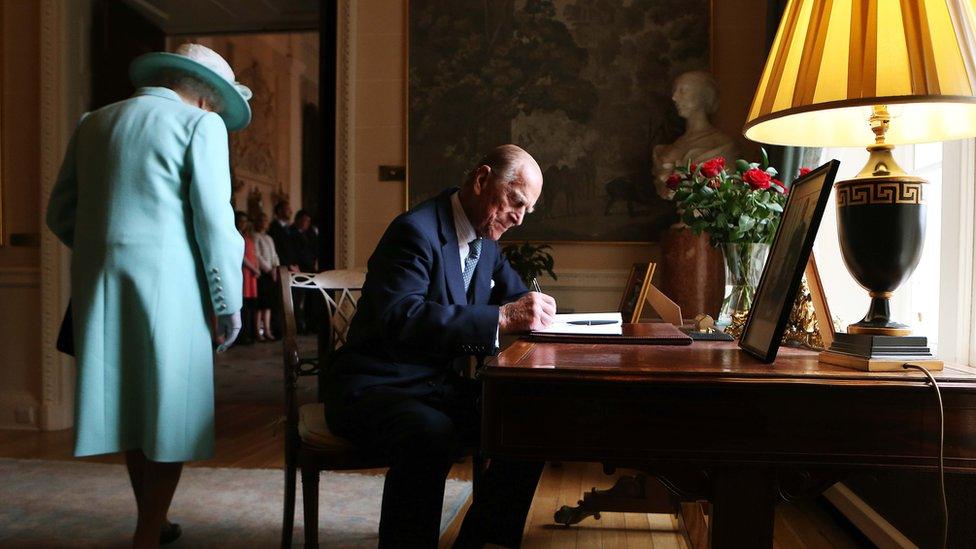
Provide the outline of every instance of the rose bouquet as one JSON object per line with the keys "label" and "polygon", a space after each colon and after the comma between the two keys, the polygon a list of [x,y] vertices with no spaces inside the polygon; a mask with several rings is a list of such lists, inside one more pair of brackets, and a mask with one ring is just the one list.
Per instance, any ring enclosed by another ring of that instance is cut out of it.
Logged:
{"label": "rose bouquet", "polygon": [[[789,191],[779,179],[777,170],[769,165],[767,154],[763,149],[761,162],[736,161],[733,166],[727,167],[724,157],[717,157],[696,165],[691,163],[677,167],[667,180],[667,185],[671,190],[681,219],[695,234],[708,233],[712,245],[722,248],[725,258],[727,291],[717,325],[724,329],[734,324],[732,331],[741,326],[751,306],[771,242],[776,233]],[[800,175],[810,170],[802,169]]]}
{"label": "rose bouquet", "polygon": [[673,197],[682,220],[695,234],[708,233],[712,244],[717,246],[728,243],[770,243],[776,232],[788,192],[784,184],[777,178],[778,170],[768,165],[767,155],[763,150],[761,163],[750,163],[741,159],[736,161],[733,169],[727,168],[724,157],[717,157],[697,165],[691,163],[677,167],[667,180],[667,186],[674,192]]}

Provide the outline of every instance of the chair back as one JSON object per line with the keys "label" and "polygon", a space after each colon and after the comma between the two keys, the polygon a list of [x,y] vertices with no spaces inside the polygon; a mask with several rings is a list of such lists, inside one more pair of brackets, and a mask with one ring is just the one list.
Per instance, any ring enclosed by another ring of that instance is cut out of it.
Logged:
{"label": "chair back", "polygon": [[[298,378],[305,376],[318,376],[330,354],[346,342],[348,331],[358,303],[366,273],[362,270],[334,270],[318,273],[292,272],[286,267],[279,267],[279,283],[281,294],[284,331],[282,339],[285,389],[286,421],[290,424],[297,423],[297,403],[295,394]],[[292,289],[300,291],[317,291],[324,299],[327,311],[325,320],[327,324],[320,332],[318,353],[310,357],[301,356],[297,341],[296,324]]]}

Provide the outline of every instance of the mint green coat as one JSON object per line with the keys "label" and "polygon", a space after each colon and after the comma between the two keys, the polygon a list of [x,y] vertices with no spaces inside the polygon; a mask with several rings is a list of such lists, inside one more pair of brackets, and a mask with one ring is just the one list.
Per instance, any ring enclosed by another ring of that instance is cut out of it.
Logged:
{"label": "mint green coat", "polygon": [[172,89],[141,87],[133,97],[86,114],[74,132],[48,205],[47,226],[72,250],[71,287],[77,367],[76,430],[75,455],[83,456],[141,448],[150,460],[171,462],[204,459],[213,453],[213,350],[210,326],[212,310],[224,315],[241,309],[243,240],[235,227],[231,198],[227,130],[220,116],[183,103]]}

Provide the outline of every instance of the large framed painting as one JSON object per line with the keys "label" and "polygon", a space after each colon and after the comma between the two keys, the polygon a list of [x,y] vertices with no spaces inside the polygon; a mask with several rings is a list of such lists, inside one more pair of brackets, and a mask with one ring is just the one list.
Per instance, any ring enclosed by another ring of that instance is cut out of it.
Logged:
{"label": "large framed painting", "polygon": [[709,0],[509,0],[474,2],[459,0],[409,0],[408,176],[407,197],[410,207],[461,181],[466,171],[492,146],[515,142],[533,155],[542,167],[545,185],[535,213],[505,235],[512,240],[651,242],[675,219],[673,204],[658,197],[651,180],[651,150],[655,144],[671,143],[684,129],[671,100],[673,78],[684,71],[709,69]]}

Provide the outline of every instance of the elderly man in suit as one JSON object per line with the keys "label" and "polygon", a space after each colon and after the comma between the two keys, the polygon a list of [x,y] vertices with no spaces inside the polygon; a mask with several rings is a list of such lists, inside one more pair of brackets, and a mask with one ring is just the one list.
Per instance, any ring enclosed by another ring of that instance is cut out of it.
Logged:
{"label": "elderly man in suit", "polygon": [[[528,290],[500,252],[497,240],[508,228],[519,225],[540,196],[543,176],[533,157],[515,145],[504,145],[489,152],[468,174],[461,188],[450,189],[393,220],[371,257],[359,307],[349,330],[348,343],[338,352],[326,376],[326,417],[331,429],[367,449],[388,456],[392,463],[386,477],[379,534],[381,547],[437,547],[445,479],[461,447],[477,439],[480,422],[477,384],[457,373],[459,360],[473,354],[494,354],[498,335],[542,328],[552,323],[557,304],[550,296]],[[486,543],[517,547],[543,464],[492,460],[484,476],[483,493],[467,512],[456,546],[477,548]]]}
{"label": "elderly man in suit", "polygon": [[133,97],[84,115],[71,140],[48,205],[47,225],[72,251],[71,272],[75,351],[78,369],[75,444],[76,457],[124,451],[139,515],[132,545],[150,548],[179,537],[179,527],[165,519],[184,461],[206,459],[213,454],[213,351],[210,321],[215,314],[221,350],[232,344],[241,326],[243,239],[235,228],[231,197],[227,130],[242,129],[250,120],[250,90],[235,81],[233,71],[224,59],[203,45],[185,44],[174,53],[150,53],[135,59],[130,67],[130,77],[138,89]]}

